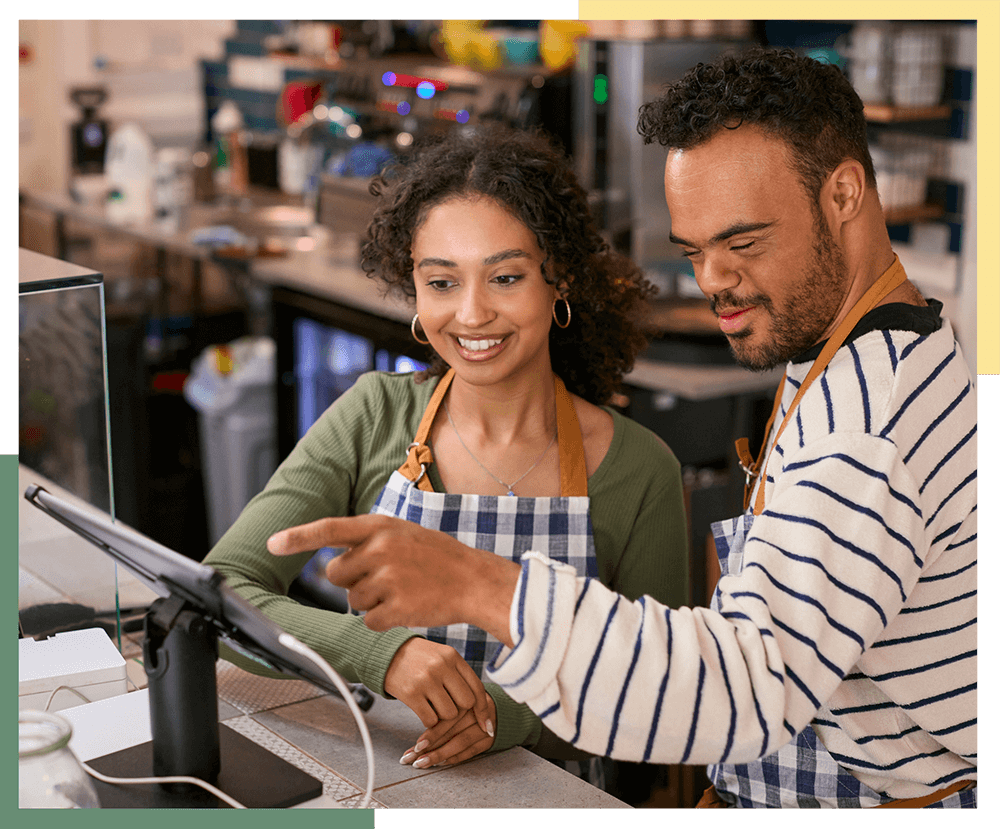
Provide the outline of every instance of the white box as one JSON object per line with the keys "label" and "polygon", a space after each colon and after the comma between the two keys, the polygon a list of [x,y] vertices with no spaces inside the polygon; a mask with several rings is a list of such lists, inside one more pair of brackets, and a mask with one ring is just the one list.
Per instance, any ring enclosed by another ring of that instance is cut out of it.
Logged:
{"label": "white box", "polygon": [[[66,686],[76,689],[90,702],[127,693],[126,662],[102,628],[92,628],[84,630],[59,633],[45,640],[19,639],[19,709],[45,709],[54,689]],[[56,711],[84,704],[84,700],[74,692],[63,689],[55,694],[47,710]]]}

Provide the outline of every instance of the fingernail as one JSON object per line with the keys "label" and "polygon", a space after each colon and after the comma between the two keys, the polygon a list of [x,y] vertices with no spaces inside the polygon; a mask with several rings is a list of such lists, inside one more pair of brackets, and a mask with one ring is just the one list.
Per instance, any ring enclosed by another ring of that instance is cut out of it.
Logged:
{"label": "fingernail", "polygon": [[422,769],[427,768],[430,764],[430,757],[422,757],[416,761],[412,764],[414,768],[418,768]]}
{"label": "fingernail", "polygon": [[420,740],[415,746],[412,750],[416,753],[419,753],[429,745],[429,740]]}
{"label": "fingernail", "polygon": [[269,552],[276,554],[280,553],[282,548],[280,534],[276,534],[267,539],[266,546]]}
{"label": "fingernail", "polygon": [[486,726],[486,730],[487,734],[491,737],[495,737],[494,727],[490,719],[487,719],[485,724]]}
{"label": "fingernail", "polygon": [[405,765],[411,764],[418,753],[411,749],[406,752],[400,759],[399,763]]}

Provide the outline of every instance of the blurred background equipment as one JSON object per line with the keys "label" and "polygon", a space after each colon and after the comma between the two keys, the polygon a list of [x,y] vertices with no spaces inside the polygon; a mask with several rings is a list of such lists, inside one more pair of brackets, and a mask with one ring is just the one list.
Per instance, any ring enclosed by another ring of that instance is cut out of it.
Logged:
{"label": "blurred background equipment", "polygon": [[73,172],[77,175],[91,175],[103,173],[108,136],[108,122],[98,115],[98,110],[107,98],[107,91],[102,87],[79,87],[71,90],[70,98],[80,109],[80,119],[72,125]]}

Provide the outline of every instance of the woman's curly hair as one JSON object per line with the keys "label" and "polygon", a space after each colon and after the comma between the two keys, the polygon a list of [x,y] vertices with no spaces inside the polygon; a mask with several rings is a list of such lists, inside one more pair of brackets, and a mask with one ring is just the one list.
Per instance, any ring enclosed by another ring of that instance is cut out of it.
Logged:
{"label": "woman's curly hair", "polygon": [[[491,198],[525,224],[534,234],[544,255],[543,274],[549,284],[565,283],[572,314],[568,328],[551,327],[549,341],[553,369],[571,391],[598,405],[608,402],[647,340],[637,323],[654,289],[635,263],[609,249],[590,214],[585,193],[577,181],[568,157],[540,132],[487,126],[468,132],[456,131],[421,142],[412,152],[374,179],[369,191],[379,199],[362,250],[362,266],[368,276],[382,280],[388,288],[412,299],[415,295],[411,241],[431,208],[451,199],[473,197]],[[436,353],[426,375],[439,377],[448,367]]]}
{"label": "woman's curly hair", "polygon": [[755,47],[740,55],[725,54],[708,64],[699,64],[666,88],[661,98],[640,107],[638,130],[647,144],[656,141],[669,148],[689,149],[707,141],[723,128],[734,129],[744,124],[758,126],[784,141],[791,151],[794,166],[807,192],[818,202],[819,193],[828,174],[847,158],[862,163],[869,187],[875,187],[875,174],[869,150],[862,100],[838,67],[795,54],[789,49],[773,50]]}

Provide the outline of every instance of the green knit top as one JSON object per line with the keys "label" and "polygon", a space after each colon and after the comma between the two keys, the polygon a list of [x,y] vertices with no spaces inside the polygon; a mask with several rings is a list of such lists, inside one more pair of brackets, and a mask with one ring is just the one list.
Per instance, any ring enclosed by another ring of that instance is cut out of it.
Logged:
{"label": "green knit top", "polygon": [[[290,585],[312,554],[275,557],[266,552],[266,540],[278,530],[327,517],[369,513],[391,473],[402,464],[437,381],[418,382],[415,374],[366,373],[325,411],[204,560],[221,572],[233,589],[275,622],[324,657],[348,682],[360,682],[385,697],[384,678],[397,649],[415,634],[404,627],[373,633],[358,616],[304,606],[287,596]],[[632,600],[646,594],[674,608],[687,604],[688,565],[687,538],[679,462],[665,444],[650,431],[609,408],[615,429],[608,453],[587,483],[600,581]],[[496,685],[486,684],[498,710],[494,751],[520,744],[556,756],[537,716],[524,705],[515,703]],[[255,673],[265,672],[258,663],[223,648],[223,657]],[[436,492],[445,491],[433,464],[428,473]]]}

